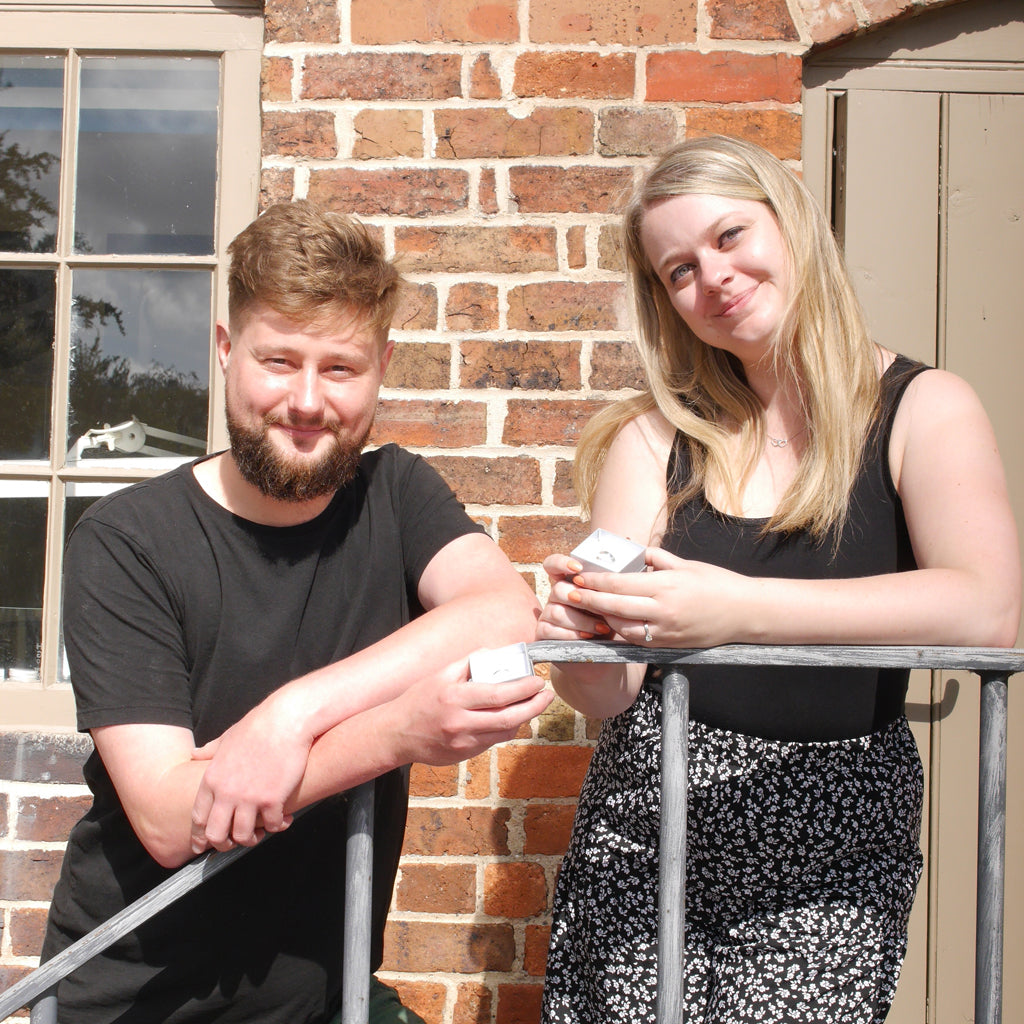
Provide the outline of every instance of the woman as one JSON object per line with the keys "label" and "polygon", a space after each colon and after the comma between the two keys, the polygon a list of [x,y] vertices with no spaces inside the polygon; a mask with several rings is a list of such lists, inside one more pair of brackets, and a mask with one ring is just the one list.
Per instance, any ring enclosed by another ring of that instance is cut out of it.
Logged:
{"label": "woman", "polygon": [[[538,632],[539,639],[605,638],[664,647],[705,647],[729,642],[1012,645],[1020,612],[1020,576],[1016,534],[993,432],[976,396],[963,381],[880,348],[870,340],[829,227],[804,187],[780,162],[750,143],[719,137],[684,142],[666,154],[646,176],[625,211],[624,234],[648,390],[607,409],[590,425],[577,454],[577,487],[594,525],[647,545],[647,573],[586,573],[569,555],[551,555],[544,564],[552,585]],[[688,1022],[868,1022],[885,1020],[905,950],[907,921],[920,870],[921,764],[902,710],[908,675],[891,671],[692,667],[685,992]],[[606,719],[583,790],[556,895],[543,1018],[546,1024],[632,1024],[655,1019],[659,710],[658,671],[636,666],[566,664],[552,672],[557,692],[584,715]]]}

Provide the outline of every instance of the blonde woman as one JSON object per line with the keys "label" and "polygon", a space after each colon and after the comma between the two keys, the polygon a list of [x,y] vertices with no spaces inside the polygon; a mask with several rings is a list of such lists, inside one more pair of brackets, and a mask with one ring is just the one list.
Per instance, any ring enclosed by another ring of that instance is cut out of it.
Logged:
{"label": "blonde woman", "polygon": [[[963,380],[884,350],[870,340],[827,222],[790,170],[755,145],[720,137],[685,142],[667,153],[645,177],[625,211],[624,234],[648,390],[603,412],[588,429],[577,455],[577,485],[593,524],[647,545],[647,572],[622,575],[585,572],[569,555],[552,555],[544,562],[552,587],[537,633],[542,640],[592,637],[683,649],[732,642],[1012,645],[1020,613],[1020,573],[1016,534],[993,432],[977,398]],[[920,871],[921,762],[903,714],[907,674],[885,670],[691,668],[690,776],[685,995],[688,1022],[865,1023],[885,1020],[905,950],[907,921]],[[658,672],[638,666],[563,665],[554,672],[555,688],[570,704],[603,723],[557,888],[543,1017],[545,1024],[633,1024],[654,1019],[660,704]]]}

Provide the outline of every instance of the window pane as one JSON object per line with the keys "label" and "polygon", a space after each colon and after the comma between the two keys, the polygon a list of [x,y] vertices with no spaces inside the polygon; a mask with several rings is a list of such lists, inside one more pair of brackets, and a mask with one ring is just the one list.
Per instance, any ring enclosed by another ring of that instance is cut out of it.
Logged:
{"label": "window pane", "polygon": [[35,679],[39,677],[44,561],[47,505],[47,484],[40,482],[1,481],[0,486],[0,676],[4,679]]}
{"label": "window pane", "polygon": [[79,459],[160,456],[194,457],[206,451],[210,348],[211,272],[199,271],[89,269],[74,272],[68,440],[70,462]]}
{"label": "window pane", "polygon": [[219,61],[215,58],[83,58],[75,210],[75,247],[77,252],[144,254],[212,254],[214,247],[214,208],[216,180],[219,83]]}
{"label": "window pane", "polygon": [[55,248],[60,164],[63,93],[63,57],[0,55],[0,250],[24,252],[53,252]]}
{"label": "window pane", "polygon": [[55,313],[55,273],[51,270],[0,268],[0,459],[47,459],[49,454],[50,417]]}

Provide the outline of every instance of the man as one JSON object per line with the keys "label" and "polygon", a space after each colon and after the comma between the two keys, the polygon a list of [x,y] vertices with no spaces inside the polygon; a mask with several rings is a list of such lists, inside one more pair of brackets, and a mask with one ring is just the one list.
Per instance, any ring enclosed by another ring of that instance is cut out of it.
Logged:
{"label": "man", "polygon": [[[376,777],[374,965],[382,961],[383,929],[403,837],[409,762],[454,763],[509,738],[551,700],[537,677],[497,685],[468,682],[468,652],[533,638],[537,605],[529,588],[424,461],[392,445],[363,454],[393,343],[387,338],[401,278],[366,229],[346,218],[296,202],[272,207],[232,242],[228,326],[217,324],[217,351],[225,379],[230,448],[96,502],[77,524],[68,543],[64,627],[79,720],[97,746],[84,771],[95,803],[72,833],[50,914],[43,958],[50,957],[158,883],[195,854],[280,833],[70,976],[57,992],[61,1024],[188,1022],[328,1022],[337,1011],[341,986],[346,789]],[[376,1020],[414,1020],[377,986],[373,1000],[391,1005]],[[321,801],[293,823],[294,810]]]}

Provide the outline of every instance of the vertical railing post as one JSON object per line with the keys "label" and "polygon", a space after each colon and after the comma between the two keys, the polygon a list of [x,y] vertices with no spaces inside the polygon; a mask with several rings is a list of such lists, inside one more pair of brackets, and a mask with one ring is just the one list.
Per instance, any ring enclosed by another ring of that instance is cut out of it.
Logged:
{"label": "vertical railing post", "polygon": [[372,886],[373,864],[374,785],[372,780],[354,788],[349,797],[346,849],[346,883],[344,929],[342,1000],[341,1024],[367,1024],[369,1017],[369,1002],[372,938]]}
{"label": "vertical railing post", "polygon": [[57,1004],[56,985],[38,998],[32,1005],[30,1018],[31,1024],[57,1024]]}
{"label": "vertical railing post", "polygon": [[1007,733],[1007,674],[982,672],[979,755],[978,863],[975,999],[975,1024],[1002,1024],[1003,931]]}
{"label": "vertical railing post", "polygon": [[658,956],[656,1021],[660,1024],[679,1024],[683,1021],[684,984],[685,891],[687,811],[689,680],[680,668],[668,665],[663,673],[662,717],[660,838],[658,914]]}

